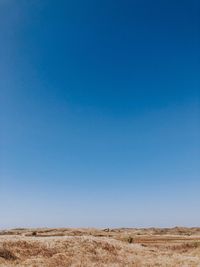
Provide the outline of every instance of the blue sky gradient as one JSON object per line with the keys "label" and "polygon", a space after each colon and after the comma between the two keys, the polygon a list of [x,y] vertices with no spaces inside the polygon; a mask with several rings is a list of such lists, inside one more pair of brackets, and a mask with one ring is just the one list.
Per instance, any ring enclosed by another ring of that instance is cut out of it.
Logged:
{"label": "blue sky gradient", "polygon": [[74,0],[62,1],[32,0],[28,1],[0,0],[0,115],[1,124],[0,139],[0,192],[1,228],[16,227],[37,227],[41,226],[56,227],[114,227],[173,226],[178,225],[199,226],[200,220],[199,206],[200,202],[200,61],[200,4],[198,0],[186,1],[113,1],[87,1]]}

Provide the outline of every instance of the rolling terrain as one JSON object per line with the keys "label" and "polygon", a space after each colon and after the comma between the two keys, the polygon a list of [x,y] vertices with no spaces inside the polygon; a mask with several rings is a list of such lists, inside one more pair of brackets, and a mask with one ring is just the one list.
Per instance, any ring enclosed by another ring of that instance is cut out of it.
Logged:
{"label": "rolling terrain", "polygon": [[90,228],[86,229],[74,229],[70,228],[52,229],[45,228],[43,229],[17,229],[0,231],[0,267],[9,267],[16,266],[23,267],[27,266],[36,267],[103,267],[130,267],[151,267],[155,266],[168,267],[200,267],[200,228],[186,228],[177,227],[173,228],[153,228],[143,229],[139,228],[97,229]]}

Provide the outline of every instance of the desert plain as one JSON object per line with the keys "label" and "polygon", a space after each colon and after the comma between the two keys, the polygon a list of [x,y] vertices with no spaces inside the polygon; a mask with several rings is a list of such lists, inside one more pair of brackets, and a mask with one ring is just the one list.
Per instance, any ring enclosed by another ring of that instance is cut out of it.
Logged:
{"label": "desert plain", "polygon": [[58,228],[52,229],[48,228],[32,229],[24,229],[20,228],[16,229],[0,231],[0,267],[11,267],[15,266],[22,267],[28,266],[33,267],[122,267],[157,267],[200,267],[200,228],[193,228],[175,227],[173,228],[128,228],[108,229],[80,228],[76,229],[68,228]]}

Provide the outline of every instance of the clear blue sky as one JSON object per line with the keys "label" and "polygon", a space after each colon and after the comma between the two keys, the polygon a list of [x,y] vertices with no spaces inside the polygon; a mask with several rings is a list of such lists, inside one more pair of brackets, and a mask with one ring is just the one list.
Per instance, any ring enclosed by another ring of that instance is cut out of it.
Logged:
{"label": "clear blue sky", "polygon": [[126,1],[112,0],[90,1],[70,0],[66,1],[36,0],[0,0],[0,117],[1,121],[0,144],[0,228],[42,226],[57,227],[61,226],[128,227],[185,225],[190,226],[200,226],[200,152],[200,4],[198,0],[162,1]]}

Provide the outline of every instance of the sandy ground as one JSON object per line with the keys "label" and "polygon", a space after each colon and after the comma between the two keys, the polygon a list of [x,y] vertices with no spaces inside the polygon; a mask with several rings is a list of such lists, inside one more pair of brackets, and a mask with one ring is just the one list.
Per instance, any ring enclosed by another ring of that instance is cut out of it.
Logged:
{"label": "sandy ground", "polygon": [[71,229],[67,228],[59,229],[17,229],[4,231],[0,231],[0,267],[24,266],[39,267],[83,267],[103,266],[116,267],[132,266],[135,267],[151,267],[155,266],[170,267],[200,267],[200,228],[183,228],[178,227],[170,229],[159,229],[155,228],[143,229]]}

